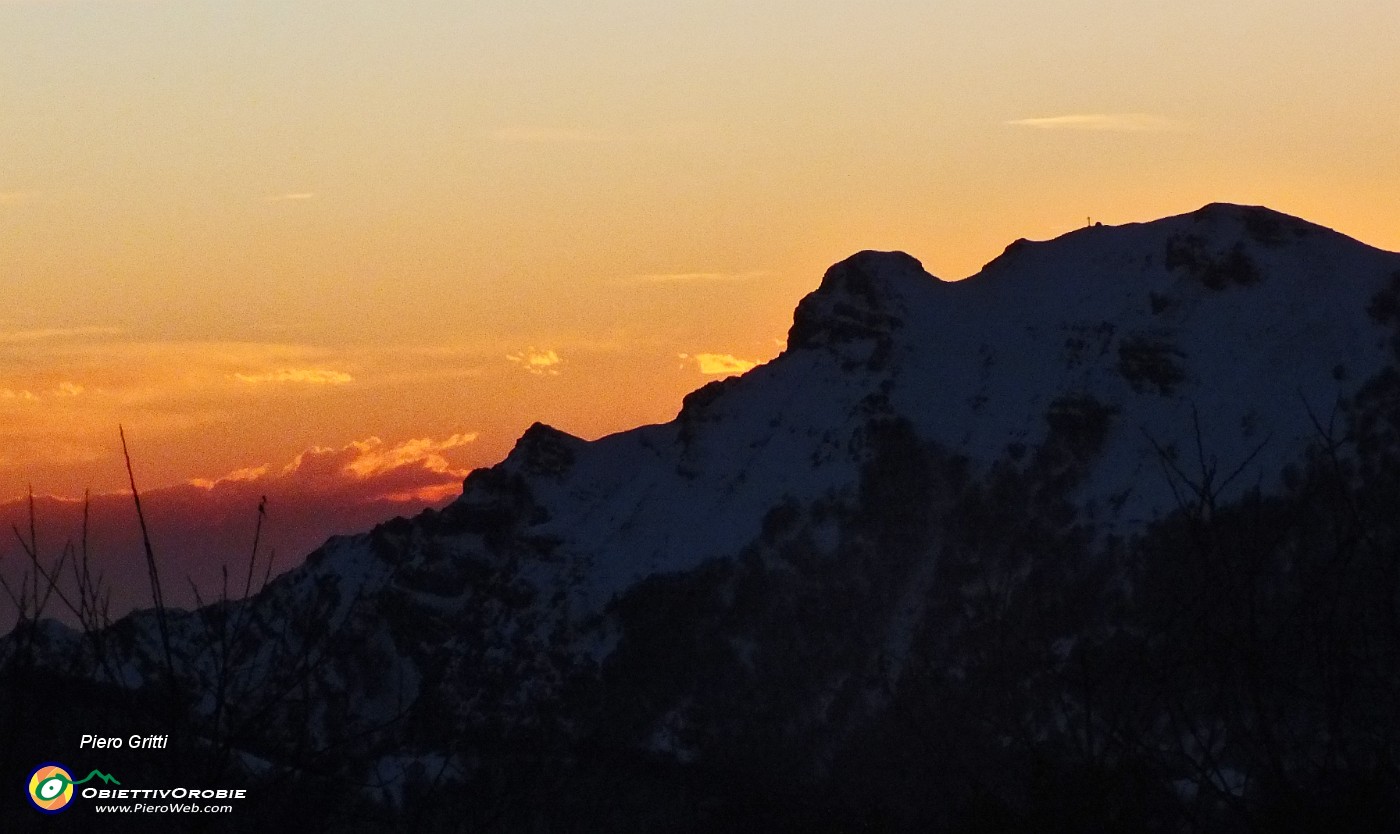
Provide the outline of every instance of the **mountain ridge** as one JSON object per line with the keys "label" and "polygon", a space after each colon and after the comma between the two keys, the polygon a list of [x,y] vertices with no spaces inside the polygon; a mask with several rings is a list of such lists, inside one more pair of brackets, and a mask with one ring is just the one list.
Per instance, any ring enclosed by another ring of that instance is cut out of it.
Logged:
{"label": "mountain ridge", "polygon": [[[230,744],[250,756],[292,768],[294,748],[353,750],[335,772],[382,785],[367,801],[379,808],[408,808],[428,766],[449,782],[481,789],[522,743],[554,772],[588,749],[691,769],[738,762],[746,774],[774,766],[800,784],[819,783],[876,749],[896,711],[929,701],[965,710],[958,687],[987,668],[989,646],[1018,662],[1016,688],[1061,672],[1084,651],[1108,652],[1121,627],[1106,619],[1156,567],[1139,554],[1178,528],[1284,500],[1301,477],[1323,478],[1321,450],[1344,448],[1326,429],[1338,421],[1386,421],[1387,374],[1394,374],[1400,257],[1268,209],[1217,204],[1149,223],[1082,229],[1042,243],[1016,242],[969,280],[941,282],[905,253],[860,252],[834,265],[796,308],[787,347],[775,360],[687,395],[675,419],[587,441],[536,422],[498,465],[472,471],[452,504],[329,542],[254,598],[171,615],[177,688],[198,694],[235,658],[250,687],[232,711]],[[34,628],[39,664],[57,674],[138,693],[156,691],[165,676],[152,615],[144,612],[112,627],[123,639],[118,664],[101,664],[80,635],[52,624]],[[246,629],[232,655],[211,656],[207,633],[232,617]],[[1029,631],[1024,648],[988,641],[983,610]],[[1175,776],[1228,802],[1235,790],[1184,770]],[[1063,709],[1085,712],[1085,692],[1069,689]],[[19,639],[0,642],[0,660],[18,658]],[[196,698],[188,714],[207,717],[215,702]],[[1071,605],[1092,586],[1096,603]],[[1035,735],[1059,725],[1037,717]],[[1027,614],[995,600],[1022,599]]]}

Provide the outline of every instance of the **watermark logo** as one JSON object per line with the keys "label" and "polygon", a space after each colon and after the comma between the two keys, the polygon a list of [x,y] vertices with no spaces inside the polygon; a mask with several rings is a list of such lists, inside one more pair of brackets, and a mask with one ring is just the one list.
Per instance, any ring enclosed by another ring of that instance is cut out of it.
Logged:
{"label": "watermark logo", "polygon": [[85,778],[74,781],[68,769],[63,765],[51,762],[41,765],[34,770],[28,779],[28,798],[41,813],[55,814],[65,810],[70,804],[75,793],[75,787],[96,778],[107,784],[121,784],[112,775],[93,770]]}

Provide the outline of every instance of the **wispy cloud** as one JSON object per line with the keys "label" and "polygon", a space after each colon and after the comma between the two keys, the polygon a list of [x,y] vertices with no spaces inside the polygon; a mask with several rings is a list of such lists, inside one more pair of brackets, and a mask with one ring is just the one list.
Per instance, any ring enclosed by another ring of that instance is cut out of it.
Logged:
{"label": "wispy cloud", "polygon": [[221,484],[243,483],[257,481],[268,473],[269,467],[265,464],[260,466],[240,468],[221,477],[212,479],[194,478],[188,482],[193,485],[205,489],[212,489]]}
{"label": "wispy cloud", "polygon": [[345,470],[363,478],[367,478],[407,466],[418,466],[438,474],[449,473],[455,476],[466,474],[453,469],[442,453],[471,444],[479,437],[478,433],[455,433],[442,441],[425,438],[411,439],[385,449],[381,442],[360,445],[358,457],[346,465]]}
{"label": "wispy cloud", "polygon": [[729,375],[743,373],[755,367],[759,363],[727,354],[705,353],[694,354],[680,353],[679,358],[687,362],[693,362],[701,373],[707,375]]}
{"label": "wispy cloud", "polygon": [[16,331],[0,332],[0,344],[12,344],[33,342],[47,340],[58,340],[97,335],[114,335],[123,333],[122,328],[99,326],[62,328],[45,328]]}
{"label": "wispy cloud", "polygon": [[686,272],[645,274],[632,276],[631,280],[638,283],[665,284],[720,283],[747,281],[772,276],[777,273],[767,270],[752,270],[736,272]]}
{"label": "wispy cloud", "polygon": [[498,129],[489,134],[494,141],[506,144],[598,144],[617,141],[615,136],[585,129],[517,126]]}
{"label": "wispy cloud", "polygon": [[1138,113],[1099,113],[1095,114],[1077,114],[1009,120],[1007,125],[1045,130],[1064,130],[1114,132],[1161,132],[1182,130],[1185,126],[1171,119],[1158,115]]}
{"label": "wispy cloud", "polygon": [[532,346],[524,352],[506,355],[506,359],[521,366],[530,373],[537,375],[558,375],[560,371],[558,366],[562,364],[563,360],[553,349],[539,350]]}
{"label": "wispy cloud", "polygon": [[305,201],[313,199],[316,195],[314,192],[291,192],[272,196],[267,198],[267,202],[282,202]]}
{"label": "wispy cloud", "polygon": [[475,442],[479,435],[475,432],[462,432],[438,441],[429,437],[411,439],[391,445],[374,436],[338,447],[313,447],[305,450],[284,466],[276,468],[266,465],[242,468],[214,479],[192,479],[189,484],[207,490],[233,490],[239,493],[276,493],[303,501],[312,496],[333,496],[356,503],[375,500],[411,501],[435,501],[458,493],[468,468],[451,460],[448,454]]}
{"label": "wispy cloud", "polygon": [[339,371],[323,369],[307,369],[285,368],[274,371],[259,373],[234,373],[230,377],[246,384],[288,383],[318,385],[339,385],[353,382],[352,375]]}
{"label": "wispy cloud", "polygon": [[68,381],[62,381],[57,386],[37,394],[32,390],[28,389],[0,388],[0,401],[38,402],[49,397],[59,397],[70,398],[82,395],[86,389],[81,385]]}

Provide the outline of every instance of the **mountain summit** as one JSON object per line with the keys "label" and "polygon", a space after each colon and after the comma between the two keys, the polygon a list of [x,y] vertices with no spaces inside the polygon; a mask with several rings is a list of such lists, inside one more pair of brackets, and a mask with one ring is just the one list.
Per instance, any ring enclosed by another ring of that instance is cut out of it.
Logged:
{"label": "mountain summit", "polygon": [[138,714],[174,698],[191,760],[272,791],[276,779],[311,787],[365,819],[454,830],[557,830],[566,820],[594,830],[1018,830],[1054,815],[1070,829],[1242,830],[1393,810],[1400,739],[1400,634],[1386,630],[1398,607],[1392,504],[1400,314],[1400,257],[1270,209],[1217,204],[1150,223],[1083,228],[1046,242],[1017,241],[972,278],[944,283],[905,253],[861,252],[835,265],[797,306],[786,350],[772,362],[690,393],[674,420],[588,441],[536,423],[501,464],[471,473],[452,505],[329,542],[251,599],[166,614],[170,661],[153,611],[138,613],[93,636],[48,623],[22,625],[0,648],[14,683],[21,667],[93,693],[121,691]]}

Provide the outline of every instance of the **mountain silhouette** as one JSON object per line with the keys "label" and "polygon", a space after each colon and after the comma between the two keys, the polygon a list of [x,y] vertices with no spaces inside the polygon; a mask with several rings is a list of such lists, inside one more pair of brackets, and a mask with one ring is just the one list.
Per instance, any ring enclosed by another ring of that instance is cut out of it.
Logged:
{"label": "mountain silhouette", "polygon": [[[674,420],[588,441],[536,423],[499,464],[472,472],[451,505],[329,541],[250,599],[167,613],[170,656],[150,610],[88,632],[49,621],[23,623],[0,646],[0,689],[13,715],[8,758],[24,757],[99,720],[172,735],[171,761],[211,782],[247,785],[258,800],[213,826],[466,831],[1395,830],[1400,826],[1400,466],[1400,257],[1267,208],[1216,204],[1150,223],[1086,227],[1045,242],[1018,241],[969,279],[941,282],[905,253],[861,252],[833,266],[796,308],[786,350],[771,362],[688,394]],[[134,774],[171,781],[168,762],[131,757]],[[44,711],[39,693],[61,691],[65,715]]]}

